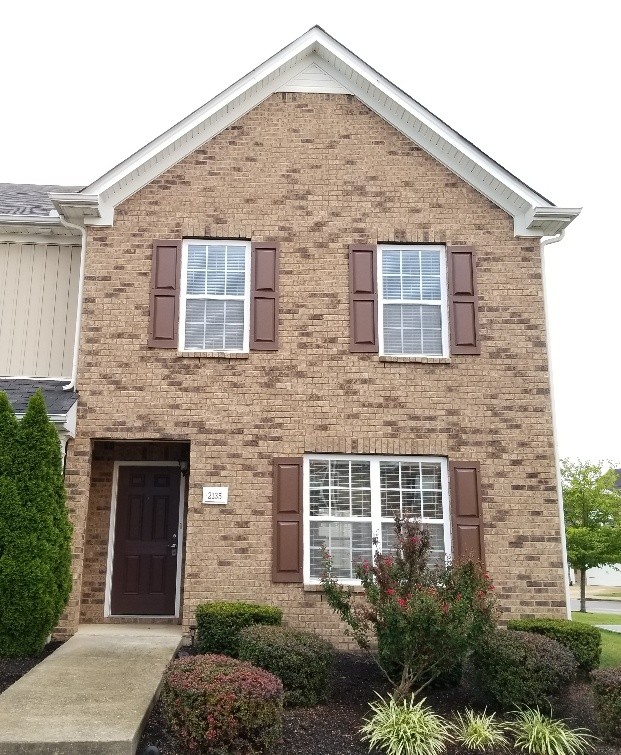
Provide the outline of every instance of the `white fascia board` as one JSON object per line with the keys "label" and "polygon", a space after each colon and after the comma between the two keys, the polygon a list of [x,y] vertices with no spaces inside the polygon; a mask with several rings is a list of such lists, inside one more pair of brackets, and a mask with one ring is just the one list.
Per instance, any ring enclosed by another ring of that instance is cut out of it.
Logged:
{"label": "white fascia board", "polygon": [[99,200],[99,195],[82,192],[69,193],[65,192],[51,192],[49,197],[57,211],[66,219],[70,221],[74,218],[100,217]]}
{"label": "white fascia board", "polygon": [[66,414],[63,424],[64,429],[69,433],[70,437],[75,438],[76,434],[77,416],[77,411],[78,401],[76,400]]}
{"label": "white fascia board", "polygon": [[[516,235],[539,236],[544,234],[540,224],[533,224],[525,214],[555,207],[547,199],[533,190],[348,50],[318,27],[314,27],[254,70],[91,184],[81,194],[50,194],[55,206],[68,218],[82,218],[87,225],[112,225],[116,206],[194,150],[211,139],[264,100],[312,62],[319,62],[322,68],[375,112],[514,218]],[[362,87],[354,82],[357,77],[371,86]],[[471,169],[473,165],[481,169],[475,176]],[[416,120],[415,127],[408,123],[408,118]],[[566,226],[576,214],[564,220]],[[345,70],[338,70],[334,63]]]}
{"label": "white fascia board", "polygon": [[59,216],[45,215],[30,215],[8,214],[0,214],[0,225],[6,225],[25,226],[29,227],[34,226],[48,228],[62,227]]}
{"label": "white fascia board", "polygon": [[220,110],[225,108],[237,98],[253,86],[299,55],[303,55],[312,50],[313,45],[317,40],[315,28],[305,34],[198,109],[92,183],[84,191],[91,194],[101,194],[141,165],[174,143]]}
{"label": "white fascia board", "polygon": [[514,233],[516,237],[538,237],[555,235],[566,228],[580,213],[582,208],[565,208],[545,206],[531,208],[523,214],[514,217]]}

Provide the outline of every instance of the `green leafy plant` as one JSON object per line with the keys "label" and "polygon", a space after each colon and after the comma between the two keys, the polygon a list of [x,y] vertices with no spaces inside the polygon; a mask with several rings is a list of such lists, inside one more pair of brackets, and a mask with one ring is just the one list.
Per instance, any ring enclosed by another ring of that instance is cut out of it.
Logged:
{"label": "green leafy plant", "polygon": [[280,740],[282,723],[283,689],[281,681],[271,674],[248,663],[225,656],[211,655],[197,655],[170,662],[164,677],[161,697],[163,712],[170,730],[187,752],[216,753],[268,753]]}
{"label": "green leafy plant", "polygon": [[468,708],[463,715],[458,713],[453,724],[455,741],[469,751],[484,751],[488,749],[505,749],[509,743],[504,731],[504,726],[496,721],[494,713],[488,714],[486,710],[479,714]]}
{"label": "green leafy plant", "polygon": [[43,395],[38,390],[30,400],[24,418],[18,423],[5,393],[0,394],[0,655],[19,656],[36,655],[42,651],[47,637],[53,631],[67,603],[72,585],[71,572],[71,542],[72,530],[66,505],[60,445],[57,430],[48,418]]}
{"label": "green leafy plant", "polygon": [[254,625],[241,630],[239,634],[239,658],[247,661],[274,674],[282,680],[285,692],[284,697],[285,704],[311,706],[326,700],[330,681],[330,675],[334,658],[334,650],[331,644],[312,633],[276,626]]}
{"label": "green leafy plant", "polygon": [[513,620],[508,622],[508,629],[531,632],[549,637],[559,642],[572,652],[580,668],[585,671],[590,671],[599,667],[602,643],[601,632],[595,627],[564,619],[531,619],[527,620]]}
{"label": "green leafy plant", "polygon": [[621,490],[615,486],[618,476],[615,470],[602,462],[596,463],[579,460],[575,462],[565,459],[561,463],[561,470],[567,550],[567,555],[570,565],[580,573],[580,612],[586,612],[586,573],[589,568],[621,562]]}
{"label": "green leafy plant", "polygon": [[397,701],[419,693],[442,675],[459,667],[467,655],[495,626],[496,614],[493,583],[480,564],[468,561],[433,566],[429,564],[431,546],[429,533],[417,521],[395,518],[396,546],[395,554],[376,553],[372,564],[364,562],[357,567],[357,574],[364,590],[363,598],[342,585],[333,576],[330,554],[324,551],[324,573],[321,581],[327,602],[348,626],[348,630],[360,647],[368,651],[395,689],[394,696]]}
{"label": "green leafy plant", "polygon": [[427,706],[424,698],[417,703],[414,702],[414,696],[398,701],[392,695],[385,699],[378,695],[379,700],[370,704],[372,715],[364,720],[364,724],[360,730],[363,741],[368,741],[370,749],[374,748],[388,755],[439,755],[445,751],[447,743],[452,741],[451,725]]}
{"label": "green leafy plant", "polygon": [[197,632],[197,646],[201,653],[209,653],[224,654],[237,657],[239,648],[238,643],[239,632],[244,628],[254,624],[275,625],[280,625],[282,621],[282,611],[276,607],[237,601],[215,601],[199,605],[196,610]]}
{"label": "green leafy plant", "polygon": [[567,648],[551,638],[533,633],[510,630],[499,630],[487,636],[482,644],[475,649],[469,661],[473,675],[481,692],[495,702],[506,708],[518,706],[536,706],[546,704],[550,696],[556,693],[576,676],[577,665],[573,655]]}
{"label": "green leafy plant", "polygon": [[514,713],[514,720],[506,724],[506,729],[514,735],[515,748],[531,755],[581,755],[594,748],[593,742],[595,738],[585,729],[580,728],[574,729],[569,728],[564,721],[546,716],[537,709],[525,708]]}
{"label": "green leafy plant", "polygon": [[591,676],[595,695],[595,702],[600,730],[606,740],[614,742],[621,742],[621,667],[601,669],[592,672]]}

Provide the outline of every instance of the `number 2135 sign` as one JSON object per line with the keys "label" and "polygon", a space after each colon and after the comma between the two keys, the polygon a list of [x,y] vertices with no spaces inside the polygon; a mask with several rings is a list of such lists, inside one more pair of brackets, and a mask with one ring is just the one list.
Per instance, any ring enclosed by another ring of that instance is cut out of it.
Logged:
{"label": "number 2135 sign", "polygon": [[228,487],[203,487],[203,495],[202,502],[205,504],[228,504]]}

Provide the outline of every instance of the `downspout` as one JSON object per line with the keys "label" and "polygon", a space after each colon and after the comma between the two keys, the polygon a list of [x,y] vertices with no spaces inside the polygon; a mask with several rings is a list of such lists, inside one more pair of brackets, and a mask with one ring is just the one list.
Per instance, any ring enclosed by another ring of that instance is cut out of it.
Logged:
{"label": "downspout", "polygon": [[562,551],[562,559],[565,589],[566,609],[566,618],[571,620],[571,606],[569,588],[569,581],[567,553],[565,530],[565,521],[563,505],[562,482],[558,449],[556,414],[554,399],[554,384],[552,370],[550,339],[550,329],[548,311],[548,298],[546,288],[545,256],[544,252],[547,245],[561,241],[565,235],[564,229],[557,235],[540,241],[540,248],[545,321],[549,384],[551,407],[554,450],[554,458],[556,470],[556,481]]}
{"label": "downspout", "polygon": [[71,381],[62,389],[66,391],[76,390],[77,382],[78,358],[81,327],[81,323],[85,269],[86,243],[86,230],[84,226],[79,225],[67,222],[59,213],[60,223],[68,229],[80,231],[81,237],[81,249],[78,291],[75,332],[73,354]]}

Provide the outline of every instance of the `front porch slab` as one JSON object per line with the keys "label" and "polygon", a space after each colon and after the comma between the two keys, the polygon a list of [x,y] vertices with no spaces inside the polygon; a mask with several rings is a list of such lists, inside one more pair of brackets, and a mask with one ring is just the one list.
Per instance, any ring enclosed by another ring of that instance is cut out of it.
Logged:
{"label": "front porch slab", "polygon": [[182,637],[181,627],[166,625],[133,625],[82,625],[76,634],[56,651],[0,695],[0,755],[134,755],[143,727],[158,693],[164,670],[180,645]]}

